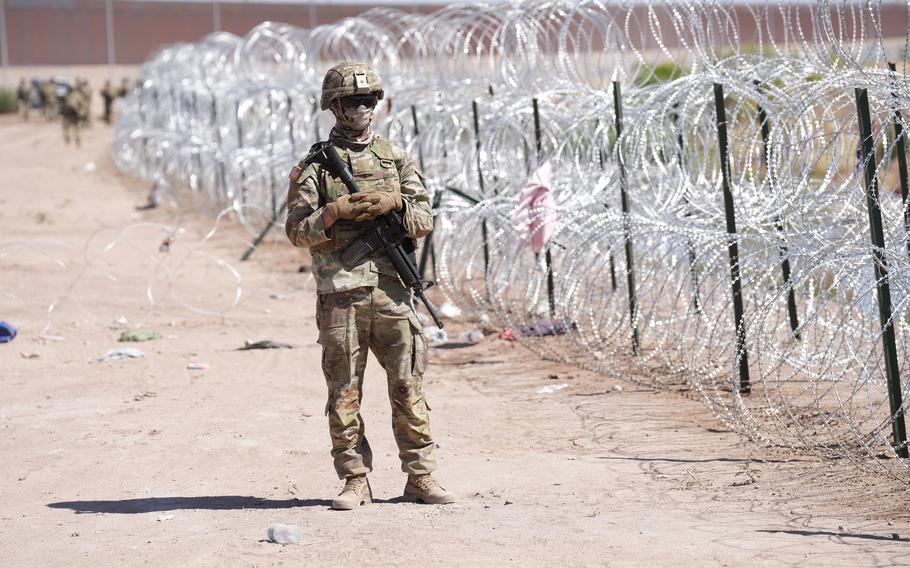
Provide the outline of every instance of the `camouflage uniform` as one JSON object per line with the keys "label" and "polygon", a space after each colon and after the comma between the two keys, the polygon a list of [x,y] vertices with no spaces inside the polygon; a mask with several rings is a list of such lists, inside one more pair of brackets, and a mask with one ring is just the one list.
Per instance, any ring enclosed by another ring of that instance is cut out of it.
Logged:
{"label": "camouflage uniform", "polygon": [[71,137],[77,147],[81,145],[80,130],[83,123],[87,105],[83,91],[78,88],[70,88],[69,92],[62,99],[60,107],[64,140],[66,144],[70,143]]}
{"label": "camouflage uniform", "polygon": [[89,127],[91,124],[91,110],[92,92],[87,81],[83,79],[77,81],[76,89],[80,94],[79,106],[78,111],[80,124],[84,127]]}
{"label": "camouflage uniform", "polygon": [[[323,346],[322,365],[328,388],[328,400],[325,411],[328,415],[335,469],[340,478],[364,474],[372,470],[372,457],[360,413],[363,379],[368,350],[372,351],[386,372],[393,417],[393,427],[403,471],[413,475],[427,474],[435,468],[427,405],[422,386],[427,347],[415,314],[411,294],[403,285],[387,255],[380,252],[349,272],[341,266],[340,254],[363,229],[364,224],[339,219],[326,231],[323,221],[324,206],[349,191],[319,165],[301,162],[293,173],[300,172],[291,182],[288,194],[287,235],[295,246],[309,248],[318,292],[317,315],[319,342]],[[401,214],[409,236],[416,240],[431,232],[433,219],[429,199],[419,173],[404,151],[382,137],[374,136],[364,149],[358,150],[335,144],[340,156],[348,165],[358,186],[363,192],[384,191],[401,193],[404,206]]]}
{"label": "camouflage uniform", "polygon": [[49,79],[42,82],[40,86],[40,90],[42,101],[42,109],[45,115],[48,120],[54,120],[58,113],[58,100],[55,83],[53,79]]}
{"label": "camouflage uniform", "polygon": [[29,119],[29,108],[31,101],[31,86],[27,84],[26,80],[22,79],[19,84],[16,92],[20,114],[24,121]]}
{"label": "camouflage uniform", "polygon": [[103,102],[104,110],[103,119],[106,124],[111,124],[112,118],[112,107],[115,94],[111,85],[110,81],[106,81],[103,86],[100,92]]}

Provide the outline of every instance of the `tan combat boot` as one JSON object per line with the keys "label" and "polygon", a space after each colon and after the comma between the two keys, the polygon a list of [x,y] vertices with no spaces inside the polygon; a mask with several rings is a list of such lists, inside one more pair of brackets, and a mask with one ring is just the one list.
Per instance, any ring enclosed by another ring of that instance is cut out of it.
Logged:
{"label": "tan combat boot", "polygon": [[362,474],[346,478],[345,485],[340,494],[333,500],[331,508],[335,510],[351,510],[361,505],[366,505],[371,503],[372,493],[366,474]]}
{"label": "tan combat boot", "polygon": [[425,504],[447,504],[455,502],[455,497],[444,489],[430,474],[414,475],[410,473],[404,490],[403,499],[407,501]]}

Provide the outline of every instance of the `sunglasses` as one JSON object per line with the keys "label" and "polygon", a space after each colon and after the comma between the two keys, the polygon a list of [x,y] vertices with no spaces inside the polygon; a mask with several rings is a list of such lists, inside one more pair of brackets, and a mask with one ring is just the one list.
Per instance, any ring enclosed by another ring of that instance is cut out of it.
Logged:
{"label": "sunglasses", "polygon": [[378,98],[374,95],[355,95],[351,96],[343,97],[340,99],[342,106],[346,109],[354,109],[363,106],[370,108],[374,108],[378,103]]}

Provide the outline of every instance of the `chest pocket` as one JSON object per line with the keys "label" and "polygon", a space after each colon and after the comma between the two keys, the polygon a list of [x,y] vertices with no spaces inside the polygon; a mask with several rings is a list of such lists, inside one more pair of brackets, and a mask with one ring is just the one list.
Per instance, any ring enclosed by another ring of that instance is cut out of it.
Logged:
{"label": "chest pocket", "polygon": [[[343,160],[351,167],[354,180],[361,191],[366,192],[378,191],[387,192],[400,192],[400,176],[393,159],[379,157],[374,152],[368,150],[360,152],[340,152]],[[330,202],[349,192],[340,179],[335,178],[323,172],[325,189],[325,202]]]}
{"label": "chest pocket", "polygon": [[[344,151],[338,151],[342,158],[351,168],[354,180],[361,192],[400,192],[400,176],[394,161],[391,157],[387,158],[380,156],[386,152],[366,150],[360,152]],[[331,241],[324,246],[337,251],[343,250],[359,235],[363,228],[362,224],[344,220],[339,220],[331,227]],[[334,178],[323,171],[325,192],[324,198],[326,203],[336,200],[339,196],[350,193],[339,178]]]}
{"label": "chest pocket", "polygon": [[381,192],[400,192],[400,181],[398,171],[393,160],[379,157],[373,151],[350,155],[354,179],[361,191],[366,192],[376,191]]}

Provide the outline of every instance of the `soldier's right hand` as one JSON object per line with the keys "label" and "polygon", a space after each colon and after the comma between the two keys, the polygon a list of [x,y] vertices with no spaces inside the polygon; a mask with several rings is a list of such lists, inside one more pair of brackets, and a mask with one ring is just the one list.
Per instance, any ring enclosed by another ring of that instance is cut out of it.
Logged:
{"label": "soldier's right hand", "polygon": [[326,210],[334,220],[343,219],[348,220],[352,220],[363,212],[369,204],[361,203],[351,203],[351,194],[346,194],[339,197],[337,200],[326,205]]}

